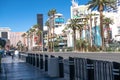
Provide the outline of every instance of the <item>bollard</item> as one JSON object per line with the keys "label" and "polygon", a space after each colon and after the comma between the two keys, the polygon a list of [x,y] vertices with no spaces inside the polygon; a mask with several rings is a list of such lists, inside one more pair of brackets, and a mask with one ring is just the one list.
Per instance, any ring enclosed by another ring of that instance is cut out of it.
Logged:
{"label": "bollard", "polygon": [[69,68],[70,74],[69,72],[70,78],[70,80],[75,80],[75,73],[74,62],[74,58],[73,57],[69,57]]}
{"label": "bollard", "polygon": [[48,71],[48,55],[45,55],[45,71]]}
{"label": "bollard", "polygon": [[43,56],[44,55],[40,54],[40,69],[43,69]]}
{"label": "bollard", "polygon": [[35,66],[35,54],[33,54],[33,66]]}
{"label": "bollard", "polygon": [[28,52],[27,56],[28,58],[27,59],[27,63],[30,63],[30,56]]}
{"label": "bollard", "polygon": [[32,54],[30,52],[30,63],[32,66]]}
{"label": "bollard", "polygon": [[56,56],[51,55],[51,58],[54,58]]}
{"label": "bollard", "polygon": [[63,61],[63,57],[59,56],[58,58],[59,68],[59,77],[62,78],[64,77],[64,70]]}
{"label": "bollard", "polygon": [[32,66],[34,63],[34,54],[32,54]]}
{"label": "bollard", "polygon": [[120,80],[120,63],[116,62],[113,62],[113,80]]}
{"label": "bollard", "polygon": [[87,59],[87,77],[88,79],[86,80],[94,80],[94,61],[90,59]]}
{"label": "bollard", "polygon": [[29,57],[27,53],[26,59],[26,63],[30,62],[28,61]]}
{"label": "bollard", "polygon": [[39,67],[39,54],[36,54],[36,67]]}

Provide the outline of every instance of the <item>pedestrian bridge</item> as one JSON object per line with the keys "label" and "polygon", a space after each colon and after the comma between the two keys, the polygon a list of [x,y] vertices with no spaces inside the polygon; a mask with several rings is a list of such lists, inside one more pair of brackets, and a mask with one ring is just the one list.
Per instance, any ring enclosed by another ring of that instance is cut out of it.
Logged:
{"label": "pedestrian bridge", "polygon": [[95,53],[91,52],[87,53],[69,52],[64,52],[66,53],[61,52],[57,53],[37,52],[21,52],[19,58],[21,59],[18,59],[12,60],[11,57],[6,57],[2,59],[2,66],[4,71],[3,71],[4,73],[0,75],[1,77],[1,79],[10,80],[120,80],[120,53]]}

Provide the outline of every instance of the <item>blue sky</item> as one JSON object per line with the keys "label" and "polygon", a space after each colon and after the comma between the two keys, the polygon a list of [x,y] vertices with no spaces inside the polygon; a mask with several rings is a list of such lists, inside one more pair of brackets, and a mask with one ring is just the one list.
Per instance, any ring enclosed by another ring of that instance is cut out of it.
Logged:
{"label": "blue sky", "polygon": [[[12,31],[17,32],[21,32],[25,31],[26,32],[29,28],[37,23],[37,19],[36,15],[40,13],[44,15],[43,18],[44,16],[44,23],[45,23],[48,17],[47,14],[49,10],[54,8],[56,9],[58,13],[60,13],[64,15],[66,21],[69,17],[70,19],[70,7],[72,4],[71,5],[71,0],[0,0],[0,27],[10,27]],[[87,0],[75,0],[80,4],[85,4],[89,1]]]}

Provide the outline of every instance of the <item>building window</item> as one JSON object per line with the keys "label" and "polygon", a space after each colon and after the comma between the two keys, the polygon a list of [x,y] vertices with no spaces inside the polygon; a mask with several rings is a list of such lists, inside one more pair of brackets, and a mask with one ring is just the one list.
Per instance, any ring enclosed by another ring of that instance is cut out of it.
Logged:
{"label": "building window", "polygon": [[1,37],[4,38],[8,39],[8,33],[6,32],[1,32]]}

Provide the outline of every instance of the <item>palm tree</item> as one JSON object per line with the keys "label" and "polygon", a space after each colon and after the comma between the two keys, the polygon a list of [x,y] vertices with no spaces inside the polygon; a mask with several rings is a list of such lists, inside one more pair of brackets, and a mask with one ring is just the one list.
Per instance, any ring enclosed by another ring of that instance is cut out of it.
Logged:
{"label": "palm tree", "polygon": [[76,50],[76,30],[79,25],[79,20],[77,19],[70,19],[69,24],[67,24],[67,27],[73,30],[73,34],[74,44],[74,50]]}
{"label": "palm tree", "polygon": [[32,48],[33,42],[33,37],[35,30],[34,28],[30,28],[29,30],[30,36],[30,45]]}
{"label": "palm tree", "polygon": [[82,34],[82,29],[83,31],[84,24],[81,24],[77,26],[78,31],[79,29],[79,35],[81,40]]}
{"label": "palm tree", "polygon": [[110,24],[113,24],[113,20],[107,17],[104,17],[103,20],[103,25],[104,23],[106,30],[107,28],[107,37],[109,43],[110,37]]}
{"label": "palm tree", "polygon": [[[52,50],[54,51],[54,26],[55,28],[54,23],[55,14],[57,13],[56,10],[57,9],[51,9],[51,11],[50,9],[48,13],[49,19],[50,19],[54,20],[52,21],[52,25],[49,26],[52,28],[53,28],[53,49]],[[52,48],[52,44],[51,47]]]}
{"label": "palm tree", "polygon": [[[38,36],[38,40],[37,44],[39,45],[41,40],[40,41],[40,37],[42,34],[41,35],[42,31],[38,28],[41,26],[37,24],[33,26],[34,31],[37,36]],[[42,45],[43,45],[43,44],[42,43]]]}
{"label": "palm tree", "polygon": [[50,25],[48,21],[44,24],[48,27],[48,34],[47,32],[48,36],[48,47],[47,45],[48,48],[47,49],[49,53],[49,37],[50,29]]}
{"label": "palm tree", "polygon": [[99,10],[100,16],[100,26],[101,30],[102,44],[102,50],[104,47],[104,37],[103,24],[103,12],[107,7],[111,7],[111,8],[115,9],[115,6],[116,0],[91,0],[86,4],[90,4],[89,5],[88,9],[92,9],[93,10],[97,8],[98,12]]}
{"label": "palm tree", "polygon": [[22,44],[26,45],[26,40],[25,42],[26,37],[26,33],[24,33],[21,35],[23,38],[24,43]]}

